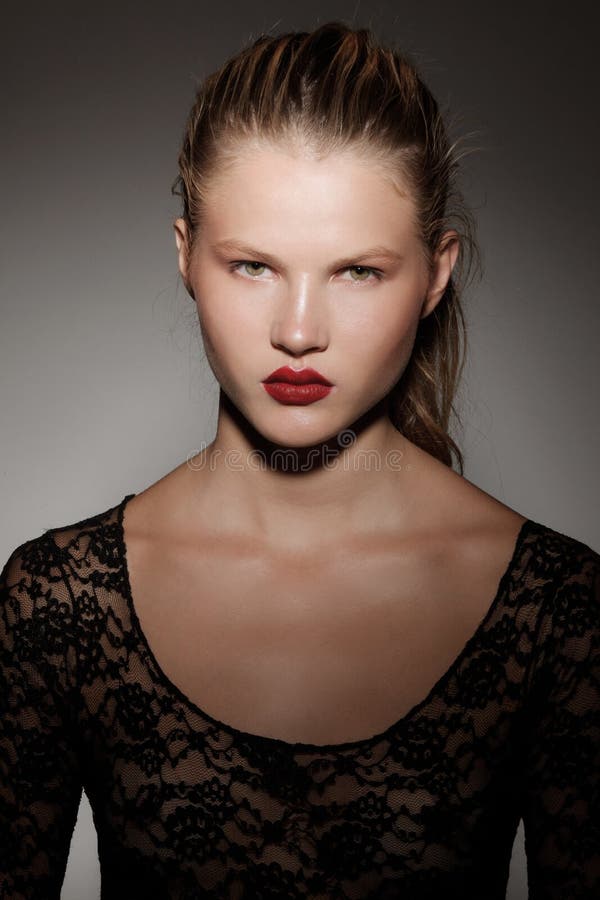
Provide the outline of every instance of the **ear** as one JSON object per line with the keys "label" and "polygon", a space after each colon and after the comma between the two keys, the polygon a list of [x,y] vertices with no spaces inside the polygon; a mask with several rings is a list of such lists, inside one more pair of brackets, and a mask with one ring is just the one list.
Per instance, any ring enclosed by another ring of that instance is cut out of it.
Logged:
{"label": "ear", "polygon": [[187,290],[191,297],[194,297],[189,281],[190,236],[186,222],[181,218],[177,218],[173,224],[178,255],[178,264],[179,270]]}
{"label": "ear", "polygon": [[459,248],[459,234],[454,230],[449,230],[443,234],[435,254],[427,292],[423,304],[420,318],[425,318],[432,312],[443,295],[449,281],[458,256]]}

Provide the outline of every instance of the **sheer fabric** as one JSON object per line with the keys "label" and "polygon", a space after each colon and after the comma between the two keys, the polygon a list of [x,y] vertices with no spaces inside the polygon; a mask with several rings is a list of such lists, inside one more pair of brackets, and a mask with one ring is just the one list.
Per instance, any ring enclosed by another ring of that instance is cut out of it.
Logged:
{"label": "sheer fabric", "polygon": [[131,493],[116,506],[72,525],[51,529],[14,549],[0,575],[0,899],[59,898],[82,788],[90,800],[97,832],[103,900],[265,898],[380,898],[488,900],[505,897],[512,847],[519,821],[524,820],[530,900],[600,898],[600,556],[588,546],[529,518],[524,522],[490,608],[460,654],[419,704],[384,732],[361,741],[324,745],[292,743],[241,731],[206,714],[165,677],[142,631],[131,598],[122,528],[123,511]]}

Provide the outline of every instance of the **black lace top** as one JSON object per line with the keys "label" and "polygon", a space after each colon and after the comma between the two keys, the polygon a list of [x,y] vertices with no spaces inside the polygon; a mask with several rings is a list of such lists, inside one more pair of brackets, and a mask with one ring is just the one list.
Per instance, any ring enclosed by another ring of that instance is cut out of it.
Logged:
{"label": "black lace top", "polygon": [[368,739],[333,745],[290,743],[237,730],[201,711],[165,676],[149,647],[132,604],[122,527],[123,509],[131,493],[115,507],[73,525],[51,529],[15,548],[2,570],[0,613],[0,899],[59,898],[82,788],[89,798],[97,831],[103,900],[190,900],[194,898],[315,898],[377,898],[489,900],[505,897],[513,841],[521,817],[524,822],[530,898],[600,898],[600,556],[586,545],[528,518],[523,524],[492,605],[458,657],[421,702],[387,730]]}

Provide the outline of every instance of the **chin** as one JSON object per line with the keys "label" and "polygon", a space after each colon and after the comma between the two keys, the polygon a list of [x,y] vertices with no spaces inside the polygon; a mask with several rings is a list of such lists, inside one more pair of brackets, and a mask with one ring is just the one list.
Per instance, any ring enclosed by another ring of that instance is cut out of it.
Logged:
{"label": "chin", "polygon": [[[312,446],[318,446],[326,442],[330,442],[336,447],[345,447],[348,442],[344,440],[344,435],[348,430],[343,427],[337,428],[332,428],[331,420],[325,421],[325,416],[321,422],[315,421],[314,414],[304,412],[302,407],[287,407],[288,410],[294,409],[293,416],[280,416],[283,420],[269,426],[265,424],[258,429],[265,439],[275,445],[285,448],[308,448]],[[339,441],[336,439],[341,435]]]}

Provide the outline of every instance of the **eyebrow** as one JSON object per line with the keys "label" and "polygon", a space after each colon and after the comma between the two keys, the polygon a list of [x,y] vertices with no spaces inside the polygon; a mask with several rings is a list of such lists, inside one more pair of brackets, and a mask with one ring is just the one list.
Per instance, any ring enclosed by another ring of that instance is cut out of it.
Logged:
{"label": "eyebrow", "polygon": [[[247,244],[233,239],[226,239],[209,245],[213,251],[244,254],[255,259],[271,263],[282,268],[284,264],[273,255],[262,251]],[[403,254],[382,245],[378,245],[338,259],[333,264],[333,268],[340,268],[354,263],[358,260],[362,260],[386,258],[392,261],[398,261],[404,259]]]}

